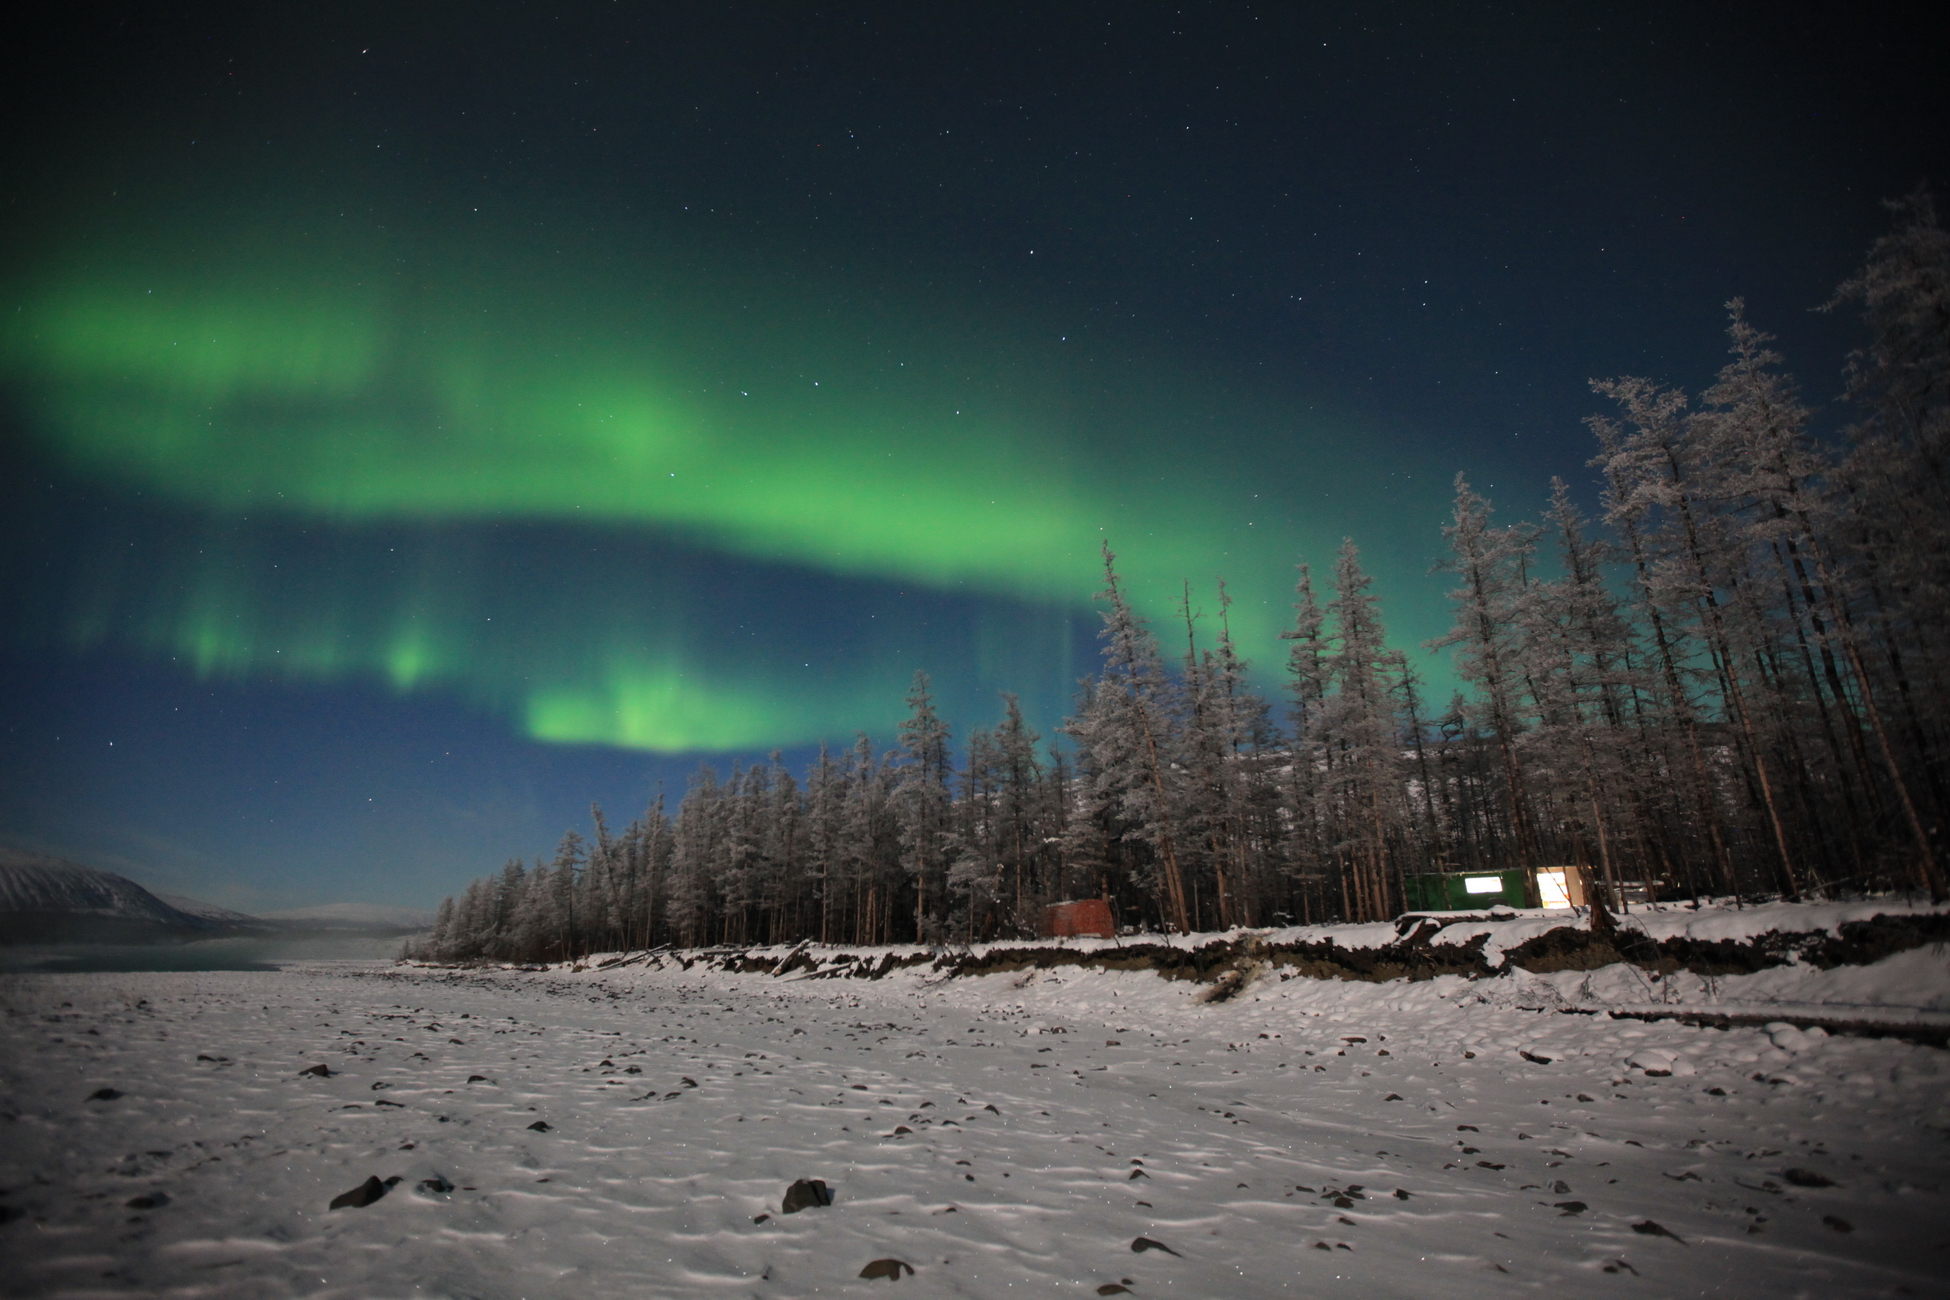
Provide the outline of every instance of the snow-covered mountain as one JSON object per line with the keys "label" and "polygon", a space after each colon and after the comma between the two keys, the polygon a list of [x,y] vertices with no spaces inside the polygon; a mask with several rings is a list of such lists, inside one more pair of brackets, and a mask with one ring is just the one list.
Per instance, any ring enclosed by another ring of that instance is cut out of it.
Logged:
{"label": "snow-covered mountain", "polygon": [[176,907],[124,876],[48,856],[0,849],[0,942],[133,942],[210,937],[237,928],[233,921]]}
{"label": "snow-covered mountain", "polygon": [[259,917],[227,908],[185,895],[156,891],[155,896],[176,909],[187,914],[238,927],[262,927],[263,921]]}

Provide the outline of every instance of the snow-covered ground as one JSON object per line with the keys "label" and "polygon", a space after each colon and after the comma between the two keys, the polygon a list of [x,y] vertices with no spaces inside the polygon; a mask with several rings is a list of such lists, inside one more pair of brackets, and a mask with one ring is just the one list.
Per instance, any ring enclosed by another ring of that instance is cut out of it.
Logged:
{"label": "snow-covered ground", "polygon": [[[1201,986],[1144,972],[1064,968],[942,980],[921,966],[876,980],[732,975],[705,965],[479,973],[322,961],[271,972],[12,975],[0,982],[0,1292],[23,1296],[773,1297],[891,1292],[912,1296],[1408,1296],[1549,1295],[1818,1297],[1950,1294],[1950,1052],[1897,1040],[1611,1018],[1604,1004],[1871,1006],[1885,1019],[1950,1011],[1950,958],[1928,945],[1868,967],[1789,967],[1715,981],[1626,970],[1368,983],[1263,976],[1230,1002],[1200,1003]],[[829,1183],[835,1203],[782,1215],[785,1188],[801,1177]],[[402,1180],[370,1207],[326,1208],[370,1176]],[[896,1282],[858,1277],[882,1258],[913,1267]]]}

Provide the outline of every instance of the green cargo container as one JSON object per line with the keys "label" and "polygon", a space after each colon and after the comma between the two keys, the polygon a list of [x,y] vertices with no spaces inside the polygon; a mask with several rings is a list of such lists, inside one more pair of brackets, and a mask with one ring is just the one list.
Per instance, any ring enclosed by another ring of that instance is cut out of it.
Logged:
{"label": "green cargo container", "polygon": [[1470,911],[1500,905],[1516,908],[1528,907],[1525,874],[1521,869],[1499,872],[1464,872],[1410,876],[1407,880],[1408,911]]}

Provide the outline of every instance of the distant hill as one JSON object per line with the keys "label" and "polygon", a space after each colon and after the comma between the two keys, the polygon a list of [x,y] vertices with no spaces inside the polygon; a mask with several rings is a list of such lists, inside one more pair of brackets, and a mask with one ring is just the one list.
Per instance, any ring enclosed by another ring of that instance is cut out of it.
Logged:
{"label": "distant hill", "polygon": [[288,929],[338,929],[412,931],[426,928],[432,924],[434,914],[423,909],[360,903],[334,903],[262,913],[260,918]]}
{"label": "distant hill", "polygon": [[122,875],[83,866],[50,856],[0,849],[0,943],[127,943],[185,941],[235,932],[240,926],[227,920],[178,908]]}
{"label": "distant hill", "polygon": [[228,936],[288,936],[295,940],[322,932],[394,936],[428,928],[433,914],[420,909],[361,903],[332,903],[251,915],[182,895],[154,893],[124,876],[46,855],[0,848],[0,944],[120,944],[184,942]]}

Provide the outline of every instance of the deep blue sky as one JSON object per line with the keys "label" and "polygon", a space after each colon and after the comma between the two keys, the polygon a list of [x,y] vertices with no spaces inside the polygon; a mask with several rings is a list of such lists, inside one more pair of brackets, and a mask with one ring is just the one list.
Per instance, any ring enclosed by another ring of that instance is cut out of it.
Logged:
{"label": "deep blue sky", "polygon": [[[1852,323],[1812,313],[1886,225],[1879,201],[1945,177],[1943,29],[1809,6],[687,5],[336,5],[313,11],[189,4],[42,9],[0,65],[9,132],[0,290],[23,319],[49,277],[169,264],[222,300],[228,242],[309,249],[328,213],[359,257],[393,256],[416,293],[542,303],[602,349],[641,275],[692,372],[798,381],[805,356],[829,358],[857,390],[905,348],[1019,419],[1030,455],[1060,456],[1169,587],[1174,539],[1128,537],[1184,500],[1281,539],[1239,555],[1233,594],[1278,614],[1290,563],[1324,564],[1343,533],[1361,542],[1400,643],[1411,647],[1443,628],[1438,529],[1458,469],[1513,515],[1534,512],[1553,473],[1587,489],[1586,379],[1630,372],[1699,387],[1721,362],[1721,302],[1741,293],[1818,403],[1833,398]],[[857,726],[888,736],[910,667],[929,667],[960,730],[993,721],[995,689],[1018,688],[1047,731],[1091,653],[1088,573],[1067,596],[845,571],[652,526],[504,515],[363,521],[217,507],[69,455],[18,352],[0,373],[0,627],[0,837],[247,909],[338,900],[428,904],[510,855],[543,852],[597,800],[620,822],[696,767],[783,746],[799,762],[810,727],[843,745]],[[665,636],[672,662],[768,701],[738,746],[711,756],[529,740],[518,701],[529,677],[583,671],[563,644],[646,645]],[[215,554],[247,616],[290,636],[320,609],[381,622],[411,605],[457,646],[450,676],[402,691],[364,670],[282,673],[257,656],[197,672],[175,640],[199,562]],[[821,703],[816,717],[755,740],[793,694]],[[888,422],[912,394],[886,387],[853,417]],[[495,617],[525,625],[513,640],[480,631]]]}

